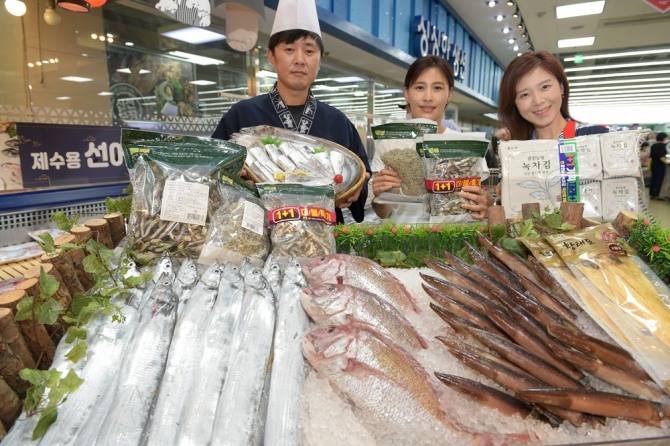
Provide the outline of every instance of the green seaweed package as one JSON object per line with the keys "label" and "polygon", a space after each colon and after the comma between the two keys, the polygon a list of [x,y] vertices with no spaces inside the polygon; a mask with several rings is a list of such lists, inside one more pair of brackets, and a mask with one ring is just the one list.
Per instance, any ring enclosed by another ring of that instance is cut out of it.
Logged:
{"label": "green seaweed package", "polygon": [[434,121],[426,119],[415,119],[411,120],[395,122],[373,126],[372,133],[375,144],[375,151],[371,163],[372,172],[378,172],[385,167],[390,168],[397,172],[402,182],[401,188],[391,189],[388,193],[410,196],[420,196],[424,194],[424,174],[422,162],[417,150],[417,146],[423,135],[436,133],[437,125]]}
{"label": "green seaweed package", "polygon": [[122,145],[133,188],[133,200],[128,228],[129,247],[139,260],[150,260],[163,252],[195,258],[199,256],[214,215],[226,198],[222,191],[222,184],[236,183],[240,187],[252,190],[239,176],[246,156],[246,149],[233,143],[214,139],[129,130],[122,132]]}
{"label": "green seaweed package", "polygon": [[437,222],[458,223],[472,220],[470,212],[461,206],[468,201],[459,196],[458,192],[465,186],[481,186],[481,182],[485,174],[485,155],[488,148],[488,142],[482,134],[449,133],[437,135],[425,135],[423,139],[422,152],[425,174],[425,184],[428,215],[431,222]]}

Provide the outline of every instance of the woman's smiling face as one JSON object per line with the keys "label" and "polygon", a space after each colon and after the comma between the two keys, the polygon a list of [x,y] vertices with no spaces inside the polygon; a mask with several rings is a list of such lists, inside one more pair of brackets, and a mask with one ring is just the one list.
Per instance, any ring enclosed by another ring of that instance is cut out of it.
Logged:
{"label": "woman's smiling face", "polygon": [[420,74],[404,93],[408,106],[408,110],[413,118],[423,118],[430,119],[438,123],[442,120],[444,111],[450,99],[452,92],[447,80],[441,70],[435,67],[431,67]]}
{"label": "woman's smiling face", "polygon": [[534,126],[538,135],[545,133],[552,135],[560,133],[565,124],[565,120],[561,113],[563,89],[557,78],[552,74],[544,69],[538,67],[520,79],[516,87],[516,94],[515,103],[520,115]]}

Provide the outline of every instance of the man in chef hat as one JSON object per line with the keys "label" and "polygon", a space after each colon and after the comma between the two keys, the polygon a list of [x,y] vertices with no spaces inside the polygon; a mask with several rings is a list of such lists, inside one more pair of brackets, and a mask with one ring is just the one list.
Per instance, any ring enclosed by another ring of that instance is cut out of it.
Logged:
{"label": "man in chef hat", "polygon": [[[212,137],[227,140],[233,134],[243,128],[261,125],[268,125],[288,129],[326,139],[344,146],[361,158],[367,169],[366,180],[370,175],[370,169],[365,149],[357,130],[351,122],[342,112],[327,104],[315,99],[310,88],[317,76],[324,50],[316,9],[315,0],[279,0],[266,56],[277,72],[277,81],[269,93],[238,102],[222,117]],[[350,209],[353,219],[359,223],[364,217],[364,207],[367,197],[367,180],[361,188],[338,207]],[[344,221],[341,209],[336,209],[338,222]]]}

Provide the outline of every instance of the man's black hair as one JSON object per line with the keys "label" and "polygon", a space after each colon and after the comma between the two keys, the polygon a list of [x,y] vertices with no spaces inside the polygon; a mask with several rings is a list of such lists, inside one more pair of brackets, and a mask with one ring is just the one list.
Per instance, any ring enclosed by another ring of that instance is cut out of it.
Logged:
{"label": "man's black hair", "polygon": [[300,29],[293,30],[281,31],[271,36],[269,42],[268,47],[274,54],[274,48],[280,43],[291,44],[298,40],[311,38],[315,40],[320,50],[321,55],[323,58],[324,50],[324,46],[321,37],[316,33]]}

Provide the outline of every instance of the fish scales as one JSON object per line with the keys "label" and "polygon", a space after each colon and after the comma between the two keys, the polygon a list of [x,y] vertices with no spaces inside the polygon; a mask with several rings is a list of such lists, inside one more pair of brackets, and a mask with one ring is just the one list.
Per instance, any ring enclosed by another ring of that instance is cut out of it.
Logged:
{"label": "fish scales", "polygon": [[194,382],[187,405],[182,413],[176,444],[186,446],[191,445],[195,446],[207,444],[212,433],[219,398],[229,364],[231,345],[236,325],[240,314],[244,292],[244,283],[237,266],[229,262],[223,269],[223,273],[218,292],[218,297],[205,324],[204,343],[201,362],[195,373]]}
{"label": "fish scales", "polygon": [[180,424],[181,415],[194,382],[194,375],[202,358],[205,322],[216,299],[221,275],[221,269],[220,264],[216,261],[207,267],[194,289],[189,300],[178,319],[176,323],[164,372],[148,429],[148,445],[160,445],[171,444],[175,442]]}
{"label": "fish scales", "polygon": [[113,398],[111,409],[100,423],[102,427],[95,444],[99,446],[106,445],[124,445],[139,444],[142,439],[145,426],[163,373],[176,320],[177,308],[177,299],[172,290],[172,279],[164,273],[159,279],[149,299],[142,308],[137,324],[134,328],[131,339],[122,356],[120,363],[125,366],[119,369],[113,389]]}
{"label": "fish scales", "polygon": [[312,286],[324,283],[341,283],[358,287],[374,294],[388,301],[397,308],[421,313],[417,300],[398,279],[374,261],[363,257],[340,254],[331,254],[310,259],[303,263],[303,272],[308,282]]}
{"label": "fish scales", "polygon": [[267,415],[265,422],[264,446],[292,446],[300,443],[298,425],[300,414],[300,399],[306,375],[306,365],[302,353],[301,339],[309,331],[309,322],[300,302],[300,297],[306,284],[300,264],[292,258],[288,258],[278,298],[277,319],[273,349],[273,359],[269,390]]}
{"label": "fish scales", "polygon": [[263,438],[262,429],[264,418],[260,419],[263,408],[263,394],[266,383],[266,375],[269,369],[276,313],[274,297],[259,268],[251,268],[244,277],[245,283],[245,295],[242,309],[231,347],[231,361],[218,402],[211,444],[235,446],[239,445],[260,444]]}
{"label": "fish scales", "polygon": [[409,350],[427,348],[427,343],[418,333],[408,320],[389,302],[360,288],[349,285],[339,284],[328,284],[307,289],[301,297],[302,305],[313,320],[322,325],[343,325],[349,323],[359,324],[368,329],[377,331]]}

